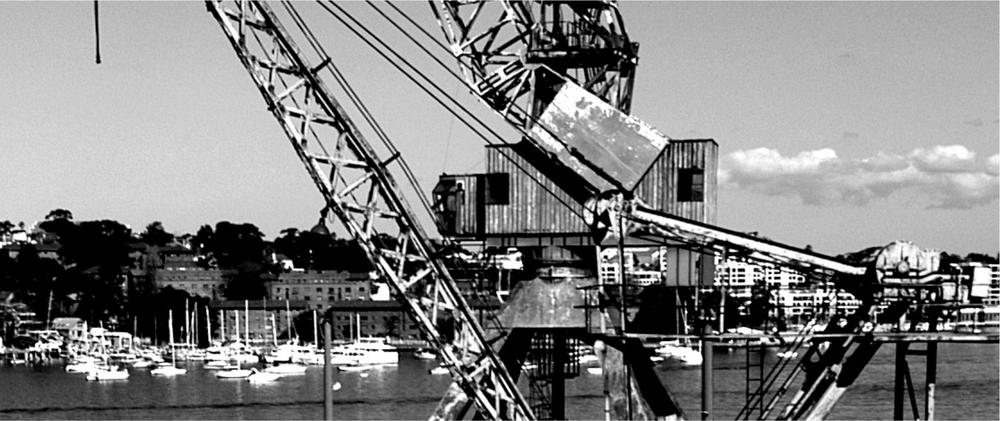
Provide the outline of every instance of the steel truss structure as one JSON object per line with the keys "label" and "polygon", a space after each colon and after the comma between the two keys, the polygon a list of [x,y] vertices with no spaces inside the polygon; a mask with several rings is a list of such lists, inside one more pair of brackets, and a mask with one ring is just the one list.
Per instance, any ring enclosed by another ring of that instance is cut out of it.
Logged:
{"label": "steel truss structure", "polygon": [[[639,140],[661,149],[669,140],[629,114],[637,47],[628,38],[614,2],[470,1],[437,0],[433,5],[446,38],[471,91],[540,150],[549,152],[550,161],[580,174],[594,197],[587,205],[595,232],[638,236],[787,267],[867,291],[866,309],[878,298],[886,273],[883,262],[846,263],[834,258],[706,224],[690,221],[647,208],[631,194],[635,179],[625,180],[592,151],[588,152],[540,119],[563,87],[578,87],[597,99],[594,107],[637,131]],[[320,48],[312,47],[320,58],[317,66],[309,61],[266,2],[206,0],[207,9],[214,16],[324,199],[324,215],[331,210],[370,259],[382,282],[386,282],[427,339],[434,346],[456,382],[445,402],[475,402],[479,416],[495,419],[531,419],[535,416],[493,346],[505,335],[501,325],[483,328],[402,193],[391,172],[400,170],[412,178],[404,160],[385,139],[390,155],[383,159],[353,123],[319,74],[333,63]],[[842,342],[824,354],[823,362],[806,371],[806,384],[782,416],[791,418],[824,416],[843,391],[838,367],[846,363],[858,372],[878,347],[862,336],[870,331],[869,314],[854,314],[842,331],[862,338]],[[455,320],[455,338],[436,323],[445,316]],[[900,285],[923,283],[926,278],[910,279],[903,272]],[[439,407],[438,415],[456,413]],[[293,13],[295,25],[305,25]]]}
{"label": "steel truss structure", "polygon": [[[373,145],[367,141],[339,104],[318,74],[329,62],[328,56],[317,65],[310,64],[266,2],[242,0],[234,3],[210,0],[206,5],[219,24],[325,201],[327,209],[332,211],[368,256],[382,280],[388,284],[409,315],[417,322],[426,339],[432,343],[464,393],[475,402],[482,415],[489,418],[531,419],[533,414],[491,346],[491,340],[477,321],[471,309],[407,203],[389,170],[392,165],[401,166],[403,158],[397,154],[384,159],[377,156]],[[454,319],[461,348],[452,345],[443,331],[435,323],[439,313],[447,313]]]}
{"label": "steel truss structure", "polygon": [[[792,373],[805,372],[805,381],[780,418],[824,418],[847,387],[870,360],[879,344],[871,340],[872,324],[870,308],[885,301],[883,287],[916,288],[949,279],[948,275],[934,274],[936,263],[917,271],[908,270],[910,259],[923,260],[922,250],[885,250],[881,257],[849,263],[839,259],[719,227],[670,215],[645,206],[633,193],[635,181],[627,166],[646,168],[637,150],[661,150],[670,139],[629,115],[637,46],[629,41],[614,1],[587,2],[539,1],[437,0],[434,8],[445,37],[471,91],[522,134],[525,140],[550,158],[544,165],[559,164],[576,173],[575,180],[585,183],[593,196],[582,201],[596,238],[633,236],[666,245],[674,245],[796,270],[814,279],[829,281],[857,295],[865,303],[841,325],[827,331],[851,335],[849,339],[826,341],[830,349],[821,352],[814,341],[807,354],[818,358],[808,367],[800,366]],[[892,311],[905,315],[912,300],[897,295]],[[754,392],[762,404],[765,389]],[[559,170],[550,170],[550,178],[559,179]],[[772,399],[765,417],[783,391]],[[604,155],[617,153],[619,161]],[[786,390],[794,375],[781,387]],[[623,133],[634,129],[634,136]]]}

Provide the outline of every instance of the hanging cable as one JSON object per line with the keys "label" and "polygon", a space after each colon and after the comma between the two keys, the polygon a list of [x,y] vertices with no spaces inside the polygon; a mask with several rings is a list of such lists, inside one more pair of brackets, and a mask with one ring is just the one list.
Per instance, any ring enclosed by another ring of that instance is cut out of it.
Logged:
{"label": "hanging cable", "polygon": [[[505,139],[445,91],[425,74],[369,30],[346,11],[333,2],[328,2],[342,13],[357,26],[382,46],[386,50],[425,81],[420,82],[404,69],[358,30],[333,10],[322,3],[319,4],[330,14],[412,82],[448,111],[454,115],[489,145],[497,145],[475,128],[452,108],[441,100],[438,95],[445,97],[457,108],[461,110],[504,144],[509,144]],[[559,202],[568,208],[572,214],[585,221],[584,216],[565,200],[560,197],[537,178],[526,170],[503,150],[497,150],[517,168],[538,184],[542,189],[549,193]],[[462,78],[439,60],[435,59],[437,63],[446,69],[448,73],[464,82]],[[438,93],[433,93],[421,83],[431,85]],[[408,37],[411,41],[416,42],[412,37]],[[426,49],[422,48],[426,53],[430,54]]]}
{"label": "hanging cable", "polygon": [[[333,76],[338,85],[345,91],[353,105],[359,110],[367,124],[371,127],[384,146],[388,149],[391,156],[398,156],[400,153],[377,121],[348,82],[334,62],[329,60],[329,71]],[[315,36],[305,23],[298,11],[288,2],[281,2],[290,14],[298,27],[306,36],[310,44],[324,60],[328,59],[329,55]],[[419,192],[423,191],[418,181],[405,160],[399,160],[399,164],[408,182]],[[433,218],[433,210],[431,205],[423,194],[417,194],[418,198],[427,214]]]}
{"label": "hanging cable", "polygon": [[389,0],[385,0],[384,3],[387,4],[412,25],[418,29],[422,33],[436,45],[437,45],[447,53],[450,55],[451,51],[447,46],[436,37],[432,35],[428,32],[411,18],[397,7],[393,2]]}
{"label": "hanging cable", "polygon": [[95,60],[96,64],[101,64],[100,43],[99,18],[98,0],[94,0],[93,3],[94,18],[95,40],[95,49],[96,53]]}

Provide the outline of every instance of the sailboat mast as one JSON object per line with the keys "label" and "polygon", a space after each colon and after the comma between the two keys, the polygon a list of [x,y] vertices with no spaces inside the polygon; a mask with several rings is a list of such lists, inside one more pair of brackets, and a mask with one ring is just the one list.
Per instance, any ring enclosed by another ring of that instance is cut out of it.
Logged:
{"label": "sailboat mast", "polygon": [[168,327],[170,339],[171,353],[171,361],[176,368],[176,362],[177,356],[174,341],[173,327],[173,323],[172,308],[168,312]]}
{"label": "sailboat mast", "polygon": [[207,341],[211,346],[211,330],[210,311],[207,304],[206,304],[204,308],[205,312],[204,311],[205,316],[206,326],[206,335]]}
{"label": "sailboat mast", "polygon": [[237,343],[241,342],[240,341],[240,315],[238,310],[234,310],[235,328],[235,338]]}
{"label": "sailboat mast", "polygon": [[199,330],[198,327],[198,303],[194,301],[191,315],[192,321],[192,332],[193,334],[191,339],[191,343],[193,346],[199,344],[198,335]]}
{"label": "sailboat mast", "polygon": [[172,347],[174,342],[173,322],[172,309],[168,309],[168,325],[169,343]]}
{"label": "sailboat mast", "polygon": [[273,344],[276,348],[278,346],[275,315],[273,314],[270,315],[270,319],[272,330],[272,334]]}
{"label": "sailboat mast", "polygon": [[292,325],[291,320],[289,300],[286,298],[285,303],[286,310],[285,308],[286,325],[288,338],[288,342],[290,343],[292,338],[292,331],[291,327]]}
{"label": "sailboat mast", "polygon": [[248,347],[250,345],[250,334],[249,307],[248,300],[245,300],[245,309],[244,314],[245,328],[245,339]]}
{"label": "sailboat mast", "polygon": [[185,299],[184,320],[185,318],[185,329],[184,333],[185,339],[185,343],[190,343],[190,319],[189,306],[188,299]]}
{"label": "sailboat mast", "polygon": [[315,309],[312,311],[313,333],[313,342],[314,344],[318,349],[319,345],[318,333],[317,320],[317,312]]}
{"label": "sailboat mast", "polygon": [[220,343],[225,343],[226,339],[225,330],[225,311],[222,309],[219,310],[220,326]]}
{"label": "sailboat mast", "polygon": [[51,330],[51,312],[53,297],[53,289],[50,289],[50,293],[48,299],[46,319],[46,328],[47,330]]}

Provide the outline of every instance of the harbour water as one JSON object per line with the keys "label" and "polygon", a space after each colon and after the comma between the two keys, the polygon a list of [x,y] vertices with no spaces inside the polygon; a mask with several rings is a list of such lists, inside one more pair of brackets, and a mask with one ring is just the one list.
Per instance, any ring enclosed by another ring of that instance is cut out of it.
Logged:
{"label": "harbour water", "polygon": [[[284,378],[272,384],[250,384],[246,381],[217,379],[212,371],[203,370],[200,363],[189,363],[189,374],[170,378],[151,377],[145,370],[134,370],[130,380],[114,382],[88,382],[79,374],[66,374],[61,365],[37,367],[0,367],[0,419],[322,419],[322,368],[312,367],[304,375]],[[337,372],[334,379],[342,385],[334,394],[336,419],[424,419],[430,414],[450,381],[449,376],[433,376],[426,373],[436,363],[413,359],[408,353],[401,356],[399,365],[369,371],[365,374]],[[1000,419],[1000,355],[997,344],[940,344],[939,349],[937,396],[937,419]],[[832,414],[831,419],[892,419],[894,346],[883,347],[856,383],[845,395]],[[732,419],[741,407],[744,397],[744,353],[738,350],[728,353],[720,352],[715,355],[715,418]],[[584,373],[567,383],[567,415],[572,419],[603,419],[602,377]],[[700,397],[700,369],[683,367],[657,365],[658,372],[692,420],[698,418]],[[924,367],[919,357],[911,357],[911,369],[921,410]]]}

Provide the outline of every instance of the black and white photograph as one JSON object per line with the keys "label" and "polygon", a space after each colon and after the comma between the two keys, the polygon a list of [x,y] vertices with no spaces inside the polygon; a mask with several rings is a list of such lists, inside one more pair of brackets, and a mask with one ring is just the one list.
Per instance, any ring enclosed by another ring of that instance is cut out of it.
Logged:
{"label": "black and white photograph", "polygon": [[0,419],[25,420],[534,420],[1000,420],[1000,1],[345,0],[21,1],[0,2]]}

